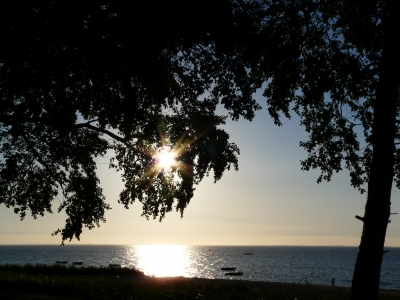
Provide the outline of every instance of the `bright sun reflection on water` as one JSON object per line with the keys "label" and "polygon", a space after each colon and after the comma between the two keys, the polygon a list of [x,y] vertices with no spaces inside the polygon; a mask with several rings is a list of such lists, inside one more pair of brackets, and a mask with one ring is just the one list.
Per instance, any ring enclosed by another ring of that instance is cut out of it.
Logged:
{"label": "bright sun reflection on water", "polygon": [[137,263],[136,267],[147,275],[158,277],[177,276],[182,276],[189,277],[190,273],[191,263],[187,246],[181,245],[138,245],[131,248],[137,258]]}

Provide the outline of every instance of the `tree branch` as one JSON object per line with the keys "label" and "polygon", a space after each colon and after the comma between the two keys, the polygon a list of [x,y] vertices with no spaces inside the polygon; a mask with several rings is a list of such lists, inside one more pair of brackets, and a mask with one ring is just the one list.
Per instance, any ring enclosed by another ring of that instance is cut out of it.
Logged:
{"label": "tree branch", "polygon": [[47,165],[43,160],[41,155],[40,154],[34,147],[31,143],[31,142],[27,136],[23,133],[21,135],[29,149],[31,150],[36,160],[46,169],[51,173],[51,171],[49,167]]}
{"label": "tree branch", "polygon": [[[79,123],[70,125],[63,123],[58,120],[47,119],[43,118],[34,118],[36,117],[31,118],[17,117],[4,114],[0,114],[0,122],[10,126],[19,125],[22,123],[40,123],[46,125],[62,128],[69,127],[73,129],[85,128],[90,129],[97,132],[105,134],[118,141],[128,146],[127,142],[130,140],[122,137],[104,128],[96,127],[91,124],[98,121],[98,119],[91,120],[87,122],[83,123]],[[131,138],[137,138],[137,136],[131,136]]]}
{"label": "tree branch", "polygon": [[76,126],[75,128],[87,128],[97,132],[103,133],[120,142],[126,144],[130,140],[126,138],[123,138],[117,135],[106,129],[94,126],[89,123],[82,123],[80,124],[76,124],[80,126]]}

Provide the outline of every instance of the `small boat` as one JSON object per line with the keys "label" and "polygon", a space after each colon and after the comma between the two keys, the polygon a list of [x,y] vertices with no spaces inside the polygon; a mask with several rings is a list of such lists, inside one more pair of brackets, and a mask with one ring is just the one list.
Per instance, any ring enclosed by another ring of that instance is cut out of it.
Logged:
{"label": "small boat", "polygon": [[252,255],[252,252],[246,252],[248,253],[244,253],[244,255]]}
{"label": "small boat", "polygon": [[109,267],[112,268],[121,268],[121,264],[109,264]]}
{"label": "small boat", "polygon": [[224,274],[227,275],[236,276],[243,275],[243,272],[228,272]]}
{"label": "small boat", "polygon": [[57,259],[56,263],[59,264],[66,264],[69,262],[67,261],[58,261]]}
{"label": "small boat", "polygon": [[236,269],[236,267],[222,267],[221,270],[230,271],[232,271]]}
{"label": "small boat", "polygon": [[84,263],[81,261],[76,261],[71,263],[74,265],[81,265]]}

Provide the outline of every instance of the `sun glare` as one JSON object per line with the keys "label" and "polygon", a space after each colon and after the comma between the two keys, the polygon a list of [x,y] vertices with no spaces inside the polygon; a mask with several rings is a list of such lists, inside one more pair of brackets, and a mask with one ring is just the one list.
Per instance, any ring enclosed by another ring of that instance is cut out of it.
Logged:
{"label": "sun glare", "polygon": [[166,148],[164,148],[160,150],[156,157],[158,162],[157,163],[158,166],[162,169],[169,169],[174,166],[176,162],[175,157],[176,156],[174,152]]}
{"label": "sun glare", "polygon": [[175,276],[188,276],[191,269],[191,262],[187,246],[179,245],[139,245],[134,247],[135,256],[138,258],[136,266],[139,270],[141,270],[147,275],[158,277]]}

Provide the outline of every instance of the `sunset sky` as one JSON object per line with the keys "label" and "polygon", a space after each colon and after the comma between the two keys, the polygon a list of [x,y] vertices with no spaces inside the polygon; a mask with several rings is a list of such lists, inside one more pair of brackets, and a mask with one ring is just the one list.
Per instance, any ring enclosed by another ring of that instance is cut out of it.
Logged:
{"label": "sunset sky", "polygon": [[[333,180],[328,183],[317,184],[318,171],[306,172],[301,171],[300,160],[306,158],[306,152],[299,146],[299,142],[308,138],[295,115],[291,120],[284,119],[282,127],[275,127],[265,108],[258,112],[253,122],[241,120],[237,122],[228,122],[225,128],[230,135],[230,140],[238,145],[241,151],[239,158],[239,171],[227,171],[221,180],[214,185],[212,177],[207,178],[197,187],[194,197],[185,211],[183,218],[175,211],[168,214],[163,222],[156,220],[147,220],[141,216],[141,203],[135,203],[128,211],[117,203],[118,195],[123,186],[119,174],[109,169],[107,164],[99,164],[98,169],[102,187],[112,210],[106,212],[107,222],[92,230],[85,229],[79,242],[74,239],[72,243],[91,244],[165,244],[212,245],[335,245],[358,246],[362,229],[362,222],[356,219],[355,215],[363,216],[366,197],[350,186],[350,179],[346,170],[334,175]],[[12,210],[0,204],[0,244],[60,244],[61,236],[50,237],[53,231],[63,227],[66,216],[57,212],[58,200],[54,200],[54,214],[47,214],[34,221],[29,214],[22,223]],[[400,246],[400,215],[394,215],[388,227],[386,242],[387,246]],[[392,195],[392,212],[400,212],[399,191],[394,187]],[[265,106],[265,100],[257,96],[259,103]],[[109,158],[104,158],[102,163],[107,163]]]}

